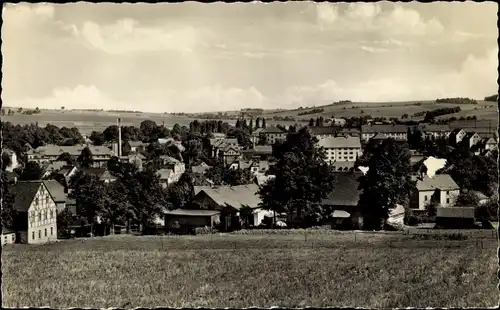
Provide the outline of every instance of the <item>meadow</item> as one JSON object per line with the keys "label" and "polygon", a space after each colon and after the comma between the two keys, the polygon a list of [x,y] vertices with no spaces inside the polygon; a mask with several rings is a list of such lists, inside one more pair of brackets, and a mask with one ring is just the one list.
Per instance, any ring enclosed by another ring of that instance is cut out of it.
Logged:
{"label": "meadow", "polygon": [[41,246],[9,245],[2,249],[3,305],[7,307],[50,307],[57,308],[80,307],[104,308],[113,307],[125,308],[144,307],[271,307],[340,306],[363,307],[489,307],[498,305],[496,239],[484,239],[480,247],[476,240],[420,240],[400,234],[360,234],[356,237],[351,233],[274,234],[246,235],[240,233],[228,235],[180,236],[141,236],[119,235],[82,240],[72,240]]}

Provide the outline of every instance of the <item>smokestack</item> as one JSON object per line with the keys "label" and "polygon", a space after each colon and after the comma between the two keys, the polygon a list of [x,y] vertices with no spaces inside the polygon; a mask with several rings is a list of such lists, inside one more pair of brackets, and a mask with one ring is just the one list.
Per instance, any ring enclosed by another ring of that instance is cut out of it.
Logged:
{"label": "smokestack", "polygon": [[122,149],[121,132],[121,118],[118,118],[117,123],[118,121],[118,157],[120,158],[122,154]]}

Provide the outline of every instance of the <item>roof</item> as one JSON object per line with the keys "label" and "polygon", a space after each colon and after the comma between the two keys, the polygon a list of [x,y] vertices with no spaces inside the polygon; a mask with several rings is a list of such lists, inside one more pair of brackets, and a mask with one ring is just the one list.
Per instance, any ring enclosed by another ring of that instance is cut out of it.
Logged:
{"label": "roof", "polygon": [[494,137],[490,137],[486,142],[486,144],[497,144],[497,142],[495,138]]}
{"label": "roof", "polygon": [[254,153],[267,154],[272,154],[272,146],[268,145],[257,145],[252,149],[256,152]]}
{"label": "roof", "polygon": [[195,195],[199,193],[201,191],[205,189],[210,189],[214,187],[211,186],[194,186],[194,193]]}
{"label": "roof", "polygon": [[361,144],[360,139],[359,137],[346,136],[348,137],[327,137],[319,140],[318,145],[318,146],[326,148],[361,148]]}
{"label": "roof", "polygon": [[49,193],[52,197],[54,201],[54,202],[58,203],[59,202],[65,202],[66,200],[66,195],[64,191],[65,190],[64,188],[58,181],[54,180],[42,180],[45,185]]}
{"label": "roof", "polygon": [[134,157],[137,157],[142,160],[146,159],[146,158],[143,154],[139,153],[132,153],[134,154],[130,154],[126,157],[128,157],[128,159],[130,159]]}
{"label": "roof", "polygon": [[188,216],[212,216],[218,214],[220,214],[220,211],[214,210],[205,210],[179,209],[175,209],[177,210],[168,211],[163,214],[167,215]]}
{"label": "roof", "polygon": [[191,168],[193,173],[204,173],[212,167],[204,163],[203,163],[196,166],[192,166]]}
{"label": "roof", "polygon": [[45,170],[49,172],[56,171],[60,170],[61,169],[66,166],[67,166],[67,163],[64,161],[54,161],[47,166]]}
{"label": "roof", "polygon": [[238,145],[238,141],[237,138],[213,138],[211,139],[210,140],[210,145],[214,147],[220,147],[224,145],[232,145],[236,146]]}
{"label": "roof", "polygon": [[8,228],[4,227],[2,227],[2,235],[12,234],[16,232]]}
{"label": "roof", "polygon": [[14,209],[19,212],[27,212],[29,208],[41,186],[43,186],[42,181],[20,181],[11,187],[11,191],[15,196],[14,205]]}
{"label": "roof", "polygon": [[261,186],[268,182],[270,180],[275,178],[275,175],[271,175],[257,174],[255,178],[257,185]]}
{"label": "roof", "polygon": [[360,130],[364,133],[407,133],[408,128],[406,125],[396,124],[391,125],[381,124],[375,124],[371,125],[363,125]]}
{"label": "roof", "polygon": [[168,164],[172,164],[176,165],[181,163],[180,161],[170,156],[166,155],[162,155],[158,157],[163,161]]}
{"label": "roof", "polygon": [[141,141],[128,141],[129,145],[132,147],[137,147],[146,145],[147,144]]}
{"label": "roof", "polygon": [[362,173],[356,172],[334,172],[335,177],[335,181],[333,189],[328,195],[326,199],[323,200],[322,203],[327,205],[356,207],[358,203],[361,192],[358,188],[359,184],[358,180]]}
{"label": "roof", "polygon": [[283,134],[287,132],[275,126],[269,126],[265,128],[264,127],[262,133],[267,134]]}
{"label": "roof", "polygon": [[156,172],[159,176],[160,180],[164,180],[169,178],[173,173],[173,169],[163,168],[156,171],[158,172]]}
{"label": "roof", "polygon": [[450,125],[436,124],[424,124],[422,127],[422,131],[427,132],[451,132],[452,129],[451,129]]}
{"label": "roof", "polygon": [[61,155],[63,153],[68,153],[74,156],[79,156],[84,148],[88,147],[93,155],[107,155],[112,156],[116,154],[106,146],[83,145],[67,146],[60,146],[52,144],[47,145],[38,147],[39,148],[29,150],[27,153],[29,155],[55,156]]}
{"label": "roof", "polygon": [[253,162],[254,161],[248,160],[236,160],[232,163],[235,164],[237,164],[239,169],[248,169],[252,166]]}
{"label": "roof", "polygon": [[475,132],[467,132],[465,136],[464,135],[464,139],[469,139],[473,137],[475,135],[480,136]]}
{"label": "roof", "polygon": [[419,191],[427,191],[439,189],[442,190],[456,190],[460,189],[456,182],[452,179],[450,175],[446,174],[438,174],[431,178],[425,174],[422,180],[418,179],[416,186]]}
{"label": "roof", "polygon": [[336,127],[330,126],[323,127],[309,126],[308,128],[311,133],[311,134],[316,135],[335,134],[338,130]]}
{"label": "roof", "polygon": [[438,207],[437,209],[436,216],[438,217],[459,218],[474,218],[475,216],[475,208],[473,207]]}
{"label": "roof", "polygon": [[165,144],[170,142],[175,140],[172,138],[160,138],[156,141],[160,144]]}
{"label": "roof", "polygon": [[[249,185],[229,186],[223,186],[201,190],[196,196],[204,193],[220,206],[230,206],[237,210],[247,207],[254,209],[259,207],[261,200],[258,194],[259,187],[255,184],[247,184]],[[196,200],[196,197],[193,199]]]}
{"label": "roof", "polygon": [[83,167],[79,168],[79,170],[86,174],[98,176],[100,178],[106,171],[106,169],[104,168],[88,168]]}

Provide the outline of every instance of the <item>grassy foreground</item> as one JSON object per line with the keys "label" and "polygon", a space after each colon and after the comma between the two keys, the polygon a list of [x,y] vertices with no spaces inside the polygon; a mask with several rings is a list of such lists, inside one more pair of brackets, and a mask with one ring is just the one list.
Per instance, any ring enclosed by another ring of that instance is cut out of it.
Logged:
{"label": "grassy foreground", "polygon": [[414,240],[409,237],[376,236],[359,238],[355,241],[347,234],[322,236],[311,236],[304,240],[304,236],[246,236],[240,235],[173,237],[153,237],[113,236],[84,241],[74,240],[42,246],[11,245],[2,249],[3,307],[50,307],[54,308],[83,307],[99,308],[169,307],[303,307],[307,306],[397,307],[489,307],[498,305],[496,240],[487,240],[481,249],[470,240],[456,241]]}

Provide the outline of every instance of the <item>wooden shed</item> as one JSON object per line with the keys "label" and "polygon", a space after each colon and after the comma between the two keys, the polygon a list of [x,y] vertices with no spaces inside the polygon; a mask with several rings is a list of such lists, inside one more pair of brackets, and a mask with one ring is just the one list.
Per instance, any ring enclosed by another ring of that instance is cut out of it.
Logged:
{"label": "wooden shed", "polygon": [[436,228],[448,228],[452,229],[469,228],[474,228],[475,224],[475,207],[438,207],[436,214]]}

